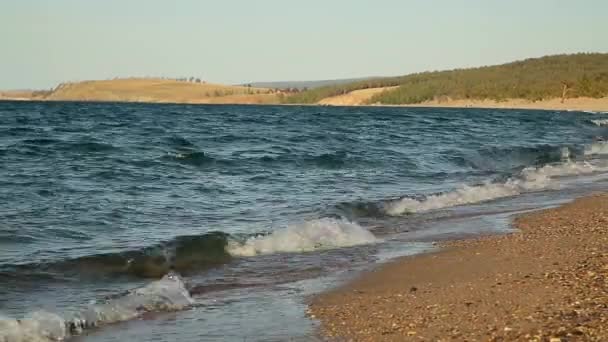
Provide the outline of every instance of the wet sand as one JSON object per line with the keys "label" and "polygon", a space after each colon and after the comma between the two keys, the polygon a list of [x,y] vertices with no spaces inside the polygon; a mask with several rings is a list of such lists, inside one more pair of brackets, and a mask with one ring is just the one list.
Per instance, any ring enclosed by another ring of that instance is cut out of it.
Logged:
{"label": "wet sand", "polygon": [[407,257],[385,264],[342,287],[315,297],[310,304],[309,316],[320,320],[322,332],[329,340],[348,341],[608,341],[608,193],[579,199],[562,207],[521,215],[513,222],[520,231],[508,235],[484,237],[476,239],[450,242],[440,251],[412,257]]}

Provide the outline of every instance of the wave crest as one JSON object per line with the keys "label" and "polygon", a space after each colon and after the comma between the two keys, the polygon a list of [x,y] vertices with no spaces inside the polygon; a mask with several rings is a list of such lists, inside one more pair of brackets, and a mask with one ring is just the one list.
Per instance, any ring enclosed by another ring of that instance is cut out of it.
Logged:
{"label": "wave crest", "polygon": [[601,126],[600,127],[604,126],[608,126],[608,119],[597,119],[595,120],[591,120],[591,122],[597,126]]}
{"label": "wave crest", "polygon": [[22,319],[15,319],[0,315],[0,341],[9,342],[21,342],[26,341],[41,342],[60,341],[89,329],[109,324],[135,319],[146,313],[155,312],[182,310],[193,305],[194,301],[189,294],[183,281],[177,274],[169,273],[159,280],[151,283],[146,286],[130,291],[119,297],[100,303],[93,304],[71,317],[64,318],[57,314],[43,311],[38,311],[28,314]]}
{"label": "wave crest", "polygon": [[576,146],[556,145],[547,145],[525,146],[514,146],[488,147],[473,151],[455,150],[445,151],[443,157],[456,165],[472,168],[476,170],[497,171],[509,171],[518,169],[529,166],[541,166],[566,160],[578,154],[579,150]]}
{"label": "wave crest", "polygon": [[302,224],[290,226],[284,229],[276,231],[266,236],[262,236],[252,237],[243,242],[232,241],[227,245],[227,252],[234,256],[253,256],[263,254],[294,252],[305,252],[320,249],[343,247],[373,243],[377,241],[374,235],[364,228],[353,222],[343,219],[325,218],[306,222]]}
{"label": "wave crest", "polygon": [[539,168],[531,167],[524,169],[518,177],[512,178],[503,183],[495,183],[487,182],[481,185],[469,186],[465,185],[453,191],[429,196],[423,199],[404,198],[385,204],[385,211],[388,215],[395,216],[412,213],[422,212],[467,204],[471,204],[501,198],[515,196],[524,192],[542,190],[552,186],[552,178],[574,175],[589,174],[601,170],[587,162],[573,162],[569,161],[563,163],[548,165]]}
{"label": "wave crest", "polygon": [[125,275],[146,278],[153,278],[160,277],[173,270],[185,274],[215,266],[230,261],[231,257],[225,250],[228,240],[229,234],[221,232],[212,232],[201,235],[180,236],[166,242],[136,250],[114,253],[92,255],[50,263],[38,264],[30,264],[5,267],[5,273],[11,277],[20,276],[26,276],[34,274],[57,274],[63,276],[70,274],[85,275]]}
{"label": "wave crest", "polygon": [[218,160],[201,151],[184,151],[180,152],[169,152],[162,158],[169,161],[173,161],[178,163],[191,165],[194,166],[203,166],[215,164]]}
{"label": "wave crest", "polygon": [[608,142],[597,142],[587,146],[586,147],[584,152],[586,156],[599,155],[607,155],[608,153]]}
{"label": "wave crest", "polygon": [[59,341],[63,340],[68,336],[67,329],[65,322],[61,317],[53,313],[42,311],[36,311],[26,315],[24,318],[19,320],[0,315],[0,341],[7,342],[22,342],[26,341],[37,342],[42,342]]}

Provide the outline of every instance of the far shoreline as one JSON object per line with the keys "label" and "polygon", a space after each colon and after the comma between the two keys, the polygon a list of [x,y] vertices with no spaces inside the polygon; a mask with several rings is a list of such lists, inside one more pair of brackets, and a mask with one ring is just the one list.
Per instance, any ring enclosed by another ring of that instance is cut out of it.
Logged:
{"label": "far shoreline", "polygon": [[[366,104],[344,105],[350,107],[402,107],[425,108],[449,108],[466,109],[470,108],[481,109],[513,109],[536,110],[559,111],[577,111],[608,112],[608,97],[598,98],[582,98],[568,98],[562,104],[561,99],[557,98],[545,100],[533,101],[522,99],[510,99],[502,101],[497,101],[485,99],[458,100],[436,101],[430,101],[412,104]],[[340,104],[322,104],[322,106],[333,106],[340,107]]]}
{"label": "far shoreline", "polygon": [[389,108],[442,108],[465,109],[484,109],[527,110],[560,111],[568,111],[602,113],[608,114],[608,97],[598,99],[584,98],[574,98],[568,99],[563,103],[558,99],[544,100],[535,102],[522,99],[513,99],[504,101],[482,100],[452,100],[444,102],[431,101],[413,104],[349,104],[345,105],[335,104],[324,104],[316,103],[312,104],[304,103],[255,103],[221,102],[183,101],[178,102],[168,101],[117,101],[95,100],[78,100],[80,99],[66,100],[36,99],[26,98],[0,98],[0,102],[27,102],[50,103],[105,103],[128,104],[152,104],[175,105],[226,105],[249,106],[295,106],[318,107],[348,107],[357,108],[361,107],[380,108],[384,107]]}

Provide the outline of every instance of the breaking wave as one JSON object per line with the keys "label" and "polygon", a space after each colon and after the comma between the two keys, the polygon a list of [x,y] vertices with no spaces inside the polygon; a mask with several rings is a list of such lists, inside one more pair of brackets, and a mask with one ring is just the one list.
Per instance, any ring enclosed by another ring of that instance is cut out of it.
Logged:
{"label": "breaking wave", "polygon": [[352,246],[373,243],[377,241],[374,235],[364,228],[353,222],[343,219],[325,218],[306,222],[302,224],[293,225],[281,230],[278,230],[268,235],[252,237],[243,242],[231,241],[227,247],[227,251],[234,256],[253,256],[263,254],[267,254],[291,252],[305,252],[319,249],[323,249]]}
{"label": "breaking wave", "polygon": [[181,278],[173,273],[169,273],[160,279],[140,288],[128,292],[115,298],[92,304],[72,315],[64,317],[54,313],[43,311],[36,311],[28,314],[20,320],[0,315],[0,341],[7,342],[21,342],[26,341],[41,342],[60,341],[75,335],[81,334],[87,330],[114,323],[136,319],[147,313],[183,310],[193,305],[194,302]]}
{"label": "breaking wave", "polygon": [[584,153],[588,156],[597,155],[604,155],[608,154],[608,142],[597,142],[590,145],[586,146]]}
{"label": "breaking wave", "polygon": [[568,162],[546,165],[542,167],[530,167],[523,169],[517,177],[513,177],[502,183],[487,182],[483,184],[471,186],[465,185],[455,190],[449,192],[428,196],[422,199],[405,198],[386,203],[384,209],[387,214],[393,216],[433,210],[467,204],[471,204],[501,198],[515,196],[525,192],[547,189],[554,185],[552,178],[557,177],[587,174],[606,169],[597,167],[587,162]]}
{"label": "breaking wave", "polygon": [[592,123],[596,125],[601,127],[604,126],[608,126],[608,119],[598,119],[594,120],[591,120]]}
{"label": "breaking wave", "polygon": [[169,241],[138,250],[85,256],[77,258],[48,263],[16,265],[8,265],[0,269],[0,280],[41,276],[52,277],[99,275],[113,276],[122,275],[144,278],[157,278],[172,271],[187,275],[198,272],[230,262],[233,257],[250,256],[262,254],[297,252],[305,252],[321,249],[345,247],[376,242],[374,235],[364,228],[355,223],[344,219],[322,218],[295,225],[263,235],[259,234],[245,236],[233,235],[221,232],[213,232],[200,235],[180,236]]}
{"label": "breaking wave", "polygon": [[74,274],[79,275],[126,275],[147,278],[157,278],[173,270],[185,274],[202,270],[228,262],[232,257],[224,250],[228,242],[229,235],[221,232],[214,232],[201,235],[179,236],[170,241],[137,250],[114,253],[92,255],[50,263],[18,265],[3,267],[0,277],[4,274],[8,277],[23,276],[30,276],[40,274],[65,276]]}

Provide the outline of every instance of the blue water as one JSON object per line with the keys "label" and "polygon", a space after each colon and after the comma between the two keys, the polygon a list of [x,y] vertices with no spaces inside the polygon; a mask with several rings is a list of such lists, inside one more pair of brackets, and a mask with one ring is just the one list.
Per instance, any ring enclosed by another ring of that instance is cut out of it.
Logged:
{"label": "blue water", "polygon": [[[494,220],[486,224],[483,218],[541,206],[582,191],[592,191],[605,185],[607,145],[599,140],[608,136],[608,129],[596,121],[608,115],[590,113],[512,110],[389,108],[374,107],[220,106],[136,104],[0,102],[0,312],[16,318],[37,308],[63,313],[160,278],[172,269],[184,277],[195,298],[207,304],[170,320],[175,329],[157,328],[167,323],[167,315],[148,321],[103,328],[88,336],[92,340],[149,340],[152,333],[161,340],[213,340],[228,336],[236,340],[266,340],[309,335],[311,324],[303,318],[304,305],[294,293],[321,286],[323,277],[374,263],[387,245],[405,252],[423,249],[420,243],[485,231],[499,231]],[[291,325],[272,328],[265,317],[283,317]],[[254,308],[265,312],[247,314]],[[448,222],[463,221],[462,227]],[[320,280],[313,286],[305,282]]]}

